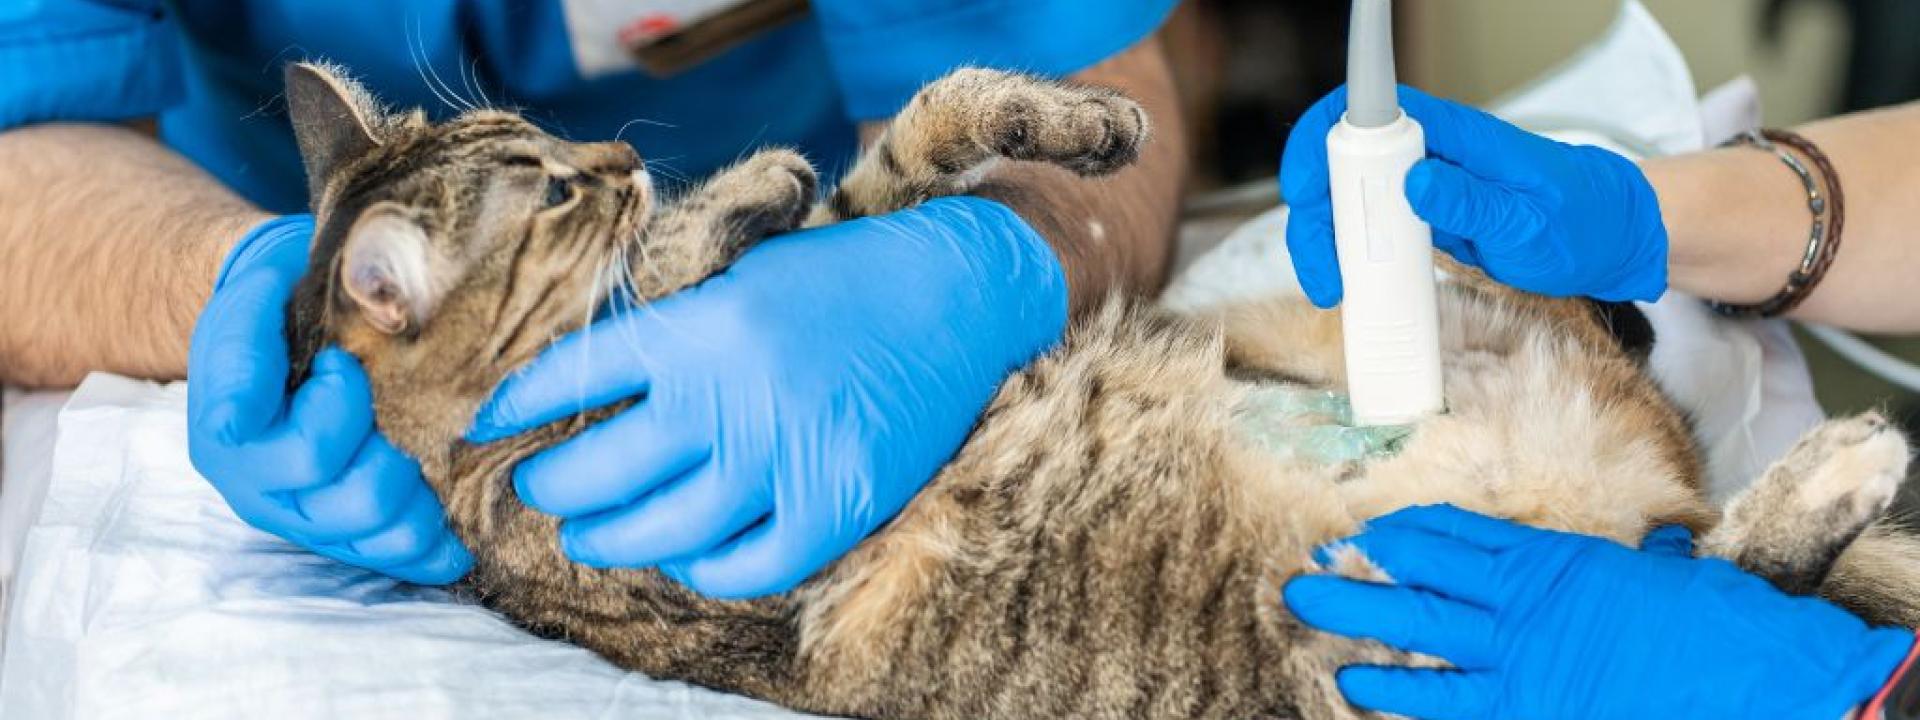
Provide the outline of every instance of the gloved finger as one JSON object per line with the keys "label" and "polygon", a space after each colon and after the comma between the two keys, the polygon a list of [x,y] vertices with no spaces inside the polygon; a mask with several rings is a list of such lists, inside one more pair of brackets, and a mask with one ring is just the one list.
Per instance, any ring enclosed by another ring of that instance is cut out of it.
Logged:
{"label": "gloved finger", "polygon": [[747,599],[791,590],[828,563],[842,555],[861,539],[859,535],[847,536],[800,522],[793,513],[774,515],[771,519],[747,531],[739,538],[706,555],[663,565],[663,571],[698,592],[718,599]]}
{"label": "gloved finger", "polygon": [[1477,245],[1504,241],[1509,243],[1536,237],[1546,223],[1544,217],[1537,208],[1507,186],[1482,179],[1446,161],[1427,159],[1415,164],[1406,177],[1405,188],[1408,200],[1414,212],[1440,232],[1473,239]]}
{"label": "gloved finger", "polygon": [[1460,263],[1477,268],[1484,268],[1483,261],[1471,242],[1459,236],[1444,232],[1436,231],[1432,234],[1435,248],[1444,252]]}
{"label": "gloved finger", "polygon": [[1519,150],[1522,144],[1532,142],[1551,142],[1476,108],[1430,95],[1416,88],[1400,86],[1399,97],[1403,110],[1422,125],[1429,153],[1467,169],[1479,176],[1502,183],[1521,183],[1533,178],[1537,170],[1530,165],[1533,156]]}
{"label": "gloved finger", "polygon": [[644,401],[597,425],[588,428],[566,442],[523,461],[514,470],[514,486],[521,501],[544,513],[564,517],[574,517],[610,510],[628,504],[661,484],[684,474],[708,460],[713,437],[691,418],[665,418],[658,406]]}
{"label": "gloved finger", "polygon": [[1283,199],[1290,208],[1286,239],[1294,270],[1302,289],[1316,306],[1328,309],[1338,304],[1343,293],[1332,229],[1332,213],[1326,135],[1345,111],[1348,91],[1343,85],[1320,99],[1301,116],[1290,131],[1282,157],[1279,179]]}
{"label": "gloved finger", "polygon": [[435,548],[414,561],[379,569],[385,574],[411,583],[423,585],[444,585],[460,580],[472,569],[473,559],[469,552],[456,536],[448,532]]}
{"label": "gloved finger", "polygon": [[290,494],[282,492],[264,493],[247,488],[216,484],[215,488],[238,518],[252,527],[304,546],[315,544],[305,536],[304,531],[308,524],[306,519],[295,505]]}
{"label": "gloved finger", "polygon": [[1303,290],[1311,302],[1323,309],[1331,308],[1339,304],[1343,295],[1343,283],[1341,278],[1331,220],[1316,212],[1295,209],[1290,212],[1286,233],[1287,246],[1295,274]]}
{"label": "gloved finger", "polygon": [[662,313],[670,313],[675,303],[670,299],[651,304],[641,310],[599,322],[563,337],[524,367],[507,376],[479,412],[466,438],[475,443],[491,442],[555,420],[646,393],[650,388],[652,378],[643,354],[633,352],[633,347],[659,347],[650,341]]}
{"label": "gloved finger", "polygon": [[1692,557],[1694,553],[1694,540],[1692,532],[1684,526],[1676,525],[1666,525],[1654,529],[1643,537],[1640,547],[1642,551],[1658,554],[1679,557]]}
{"label": "gloved finger", "polygon": [[1346,541],[1359,550],[1402,586],[1423,590],[1480,607],[1491,607],[1496,600],[1494,582],[1496,559],[1487,552],[1459,541],[1425,532],[1388,527],[1370,529]]}
{"label": "gloved finger", "polygon": [[1283,600],[1291,612],[1302,621],[1320,630],[1350,637],[1376,640],[1396,648],[1441,657],[1462,668],[1484,667],[1493,656],[1495,625],[1492,615],[1483,610],[1416,589],[1377,584],[1324,575],[1308,575],[1295,578],[1283,588]]}
{"label": "gloved finger", "polygon": [[303,489],[332,483],[354,458],[362,444],[374,431],[371,386],[358,362],[344,351],[329,347],[316,354],[310,376],[292,396],[284,421],[271,427],[257,439],[234,449],[241,464],[260,469],[253,476],[257,489],[268,491]]}
{"label": "gloved finger", "polygon": [[1484,550],[1497,551],[1522,543],[1546,531],[1526,527],[1505,520],[1484,516],[1449,504],[1409,507],[1367,522],[1367,530],[1395,528],[1422,531],[1446,538],[1451,538]]}
{"label": "gloved finger", "polygon": [[253,439],[279,417],[285,396],[288,368],[288,350],[284,335],[284,310],[293,285],[273,273],[251,273],[231,278],[219,295],[212,299],[199,317],[191,341],[195,361],[188,367],[189,395],[188,419],[196,437],[236,447]]}
{"label": "gloved finger", "polygon": [[432,558],[442,543],[453,537],[446,524],[445,513],[437,497],[432,492],[416,493],[395,522],[367,535],[342,542],[321,544],[337,549],[338,555],[330,555],[349,563],[389,573],[394,568],[410,567]]}
{"label": "gloved finger", "polygon": [[462,543],[449,533],[434,547],[412,561],[385,567],[374,567],[346,545],[318,545],[313,548],[316,553],[343,563],[372,570],[394,578],[420,585],[444,585],[460,580],[472,569],[473,559]]}
{"label": "gloved finger", "polygon": [[681,558],[706,554],[766,517],[773,509],[772,499],[759,483],[743,485],[709,464],[641,499],[629,507],[566,522],[561,529],[562,546],[569,557],[591,567],[648,567]]}
{"label": "gloved finger", "polygon": [[339,542],[367,535],[391,524],[409,507],[416,493],[431,493],[416,463],[376,432],[368,436],[353,461],[335,482],[292,493],[293,504],[306,520],[302,535],[311,541],[320,543]]}
{"label": "gloved finger", "polygon": [[1345,699],[1356,706],[1375,711],[1430,720],[1481,720],[1492,716],[1494,689],[1486,676],[1457,671],[1368,666],[1349,666],[1340,670],[1335,677]]}
{"label": "gloved finger", "polygon": [[1331,196],[1326,143],[1327,135],[1346,110],[1348,91],[1344,84],[1320,99],[1299,118],[1291,130],[1284,148],[1279,176],[1283,201],[1293,208],[1321,208],[1330,213]]}

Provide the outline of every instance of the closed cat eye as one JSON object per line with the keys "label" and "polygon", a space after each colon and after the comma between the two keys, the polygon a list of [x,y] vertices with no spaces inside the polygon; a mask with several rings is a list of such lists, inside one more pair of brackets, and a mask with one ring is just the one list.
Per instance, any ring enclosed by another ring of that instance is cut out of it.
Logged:
{"label": "closed cat eye", "polygon": [[555,178],[549,179],[544,200],[545,208],[551,208],[559,206],[567,202],[574,195],[574,184],[570,178]]}

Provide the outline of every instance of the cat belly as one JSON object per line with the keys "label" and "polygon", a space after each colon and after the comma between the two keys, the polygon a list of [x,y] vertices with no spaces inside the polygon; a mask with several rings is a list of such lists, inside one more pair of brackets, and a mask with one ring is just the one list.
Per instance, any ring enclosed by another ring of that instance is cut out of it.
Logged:
{"label": "cat belly", "polygon": [[810,689],[855,714],[891,718],[1058,717],[1341,717],[1320,679],[1332,676],[1317,660],[1351,653],[1300,653],[1323,642],[1286,617],[1279,603],[1279,584],[1303,568],[1313,539],[1351,530],[1328,472],[1295,473],[1272,462],[1239,439],[1231,413],[1238,387],[1225,376],[1218,332],[1150,311],[1115,307],[1075,329],[1062,348],[1007,381],[963,450],[898,519],[796,597],[803,609],[801,656]]}
{"label": "cat belly", "polygon": [[[1351,534],[1361,521],[1413,504],[1452,503],[1539,526],[1598,534],[1632,543],[1651,525],[1677,521],[1703,529],[1714,518],[1699,491],[1697,463],[1676,412],[1608,338],[1571,333],[1566,324],[1580,309],[1535,299],[1469,292],[1453,297],[1449,345],[1450,413],[1423,424],[1396,457],[1354,465],[1313,466],[1265,455],[1234,428],[1232,414],[1248,375],[1338,387],[1338,337],[1324,314],[1291,308],[1242,314],[1242,326],[1267,335],[1268,348],[1224,347],[1215,332],[1143,311],[1095,319],[1059,353],[1011,379],[965,449],[892,528],[865,546],[806,598],[801,653],[821,691],[890,717],[1158,717],[1255,716],[1329,718],[1353,716],[1330,683],[1334,669],[1351,662],[1418,663],[1422,660],[1307,631],[1284,612],[1277,589],[1307,567],[1310,548]],[[1364,562],[1340,570],[1365,577]]]}
{"label": "cat belly", "polygon": [[[1324,346],[1292,344],[1288,362],[1249,366],[1256,353],[1232,349],[1214,327],[1118,304],[1077,327],[1060,350],[1009,379],[953,462],[891,524],[795,593],[752,603],[709,602],[652,573],[590,571],[567,563],[554,546],[554,521],[503,499],[510,454],[493,459],[492,479],[448,506],[464,532],[480,532],[460,517],[494,515],[486,539],[475,543],[479,596],[530,628],[588,646],[627,668],[763,698],[808,711],[876,718],[1062,717],[1358,717],[1332,686],[1333,670],[1352,662],[1414,662],[1378,647],[1311,632],[1287,615],[1279,598],[1281,584],[1310,566],[1310,549],[1355,532],[1360,521],[1413,503],[1450,502],[1535,524],[1633,539],[1653,518],[1690,518],[1698,501],[1681,466],[1663,465],[1661,447],[1635,445],[1636,415],[1610,407],[1592,385],[1565,372],[1576,344],[1518,353],[1455,349],[1448,369],[1453,412],[1423,425],[1397,456],[1359,466],[1317,466],[1279,459],[1248,440],[1233,416],[1247,386],[1227,372],[1230,364],[1292,379],[1333,376]],[[1265,332],[1326,339],[1323,317],[1292,314],[1312,326],[1266,325]]]}

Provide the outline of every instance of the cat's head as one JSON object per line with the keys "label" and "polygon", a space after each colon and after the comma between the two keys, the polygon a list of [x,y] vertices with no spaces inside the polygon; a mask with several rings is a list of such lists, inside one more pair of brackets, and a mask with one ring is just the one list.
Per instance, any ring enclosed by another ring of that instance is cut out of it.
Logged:
{"label": "cat's head", "polygon": [[338,342],[367,363],[369,371],[386,373],[431,372],[489,387],[501,370],[530,357],[556,336],[584,324],[611,289],[615,263],[643,230],[651,211],[652,188],[639,156],[625,143],[572,143],[553,137],[514,113],[479,109],[439,123],[430,123],[421,112],[391,113],[336,67],[301,62],[286,69],[286,92],[289,114],[306,168],[316,226],[311,265],[293,304],[296,362],[326,342]]}

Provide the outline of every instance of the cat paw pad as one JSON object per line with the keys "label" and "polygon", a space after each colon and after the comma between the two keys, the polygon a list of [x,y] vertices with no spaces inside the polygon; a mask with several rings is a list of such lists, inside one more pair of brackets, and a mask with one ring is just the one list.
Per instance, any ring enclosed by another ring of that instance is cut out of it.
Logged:
{"label": "cat paw pad", "polygon": [[1865,528],[1882,517],[1906,475],[1911,452],[1906,437],[1881,416],[1871,413],[1855,417],[1828,421],[1804,436],[1779,462],[1731,503],[1720,526],[1710,533],[1701,547],[1706,553],[1734,560],[1747,570],[1761,574],[1789,593],[1811,593],[1826,575],[1833,561]]}
{"label": "cat paw pad", "polygon": [[1824,510],[1865,521],[1878,517],[1891,502],[1906,474],[1911,450],[1904,435],[1877,413],[1868,413],[1856,417],[1828,422],[1806,437],[1794,454],[1808,453],[1815,466],[1798,488],[1797,499],[1805,511]]}
{"label": "cat paw pad", "polygon": [[1033,82],[1025,91],[1008,93],[983,114],[983,142],[1001,156],[1016,160],[1046,162],[1058,165],[1083,176],[1095,176],[1113,173],[1135,161],[1150,131],[1146,114],[1136,102],[1109,90]]}

